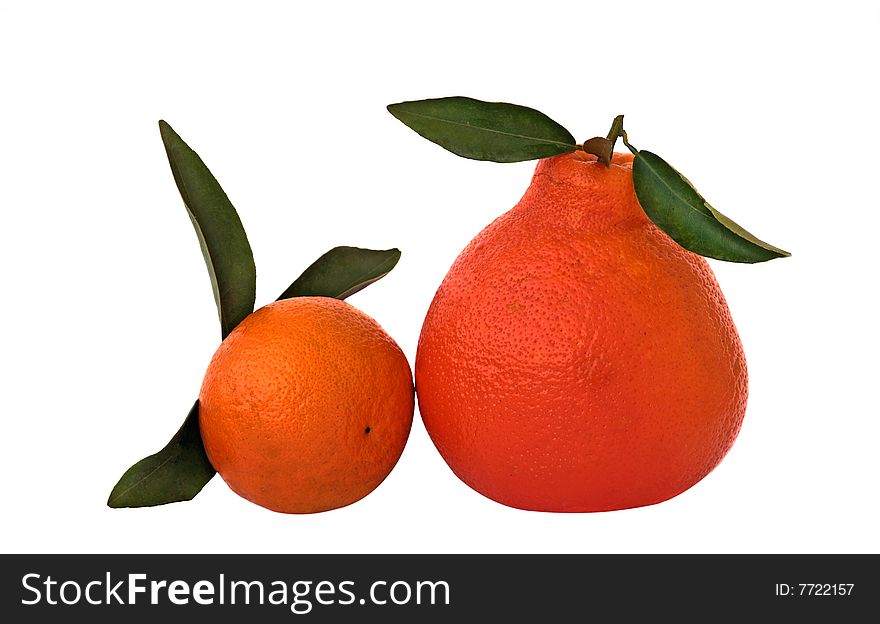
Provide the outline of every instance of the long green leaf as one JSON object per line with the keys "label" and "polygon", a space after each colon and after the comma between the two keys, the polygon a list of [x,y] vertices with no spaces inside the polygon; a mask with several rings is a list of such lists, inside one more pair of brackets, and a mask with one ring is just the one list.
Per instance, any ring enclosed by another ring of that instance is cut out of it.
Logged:
{"label": "long green leaf", "polygon": [[700,255],[726,261],[745,263],[755,263],[790,256],[788,252],[762,241],[719,212],[707,202],[687,179],[659,156],[644,150],[638,150],[633,165],[633,183],[639,203],[649,218],[681,246]]}
{"label": "long green leaf", "polygon": [[196,232],[209,273],[221,323],[221,331],[224,338],[242,320],[253,311],[256,286],[256,273],[252,252],[244,229],[236,211],[218,182],[201,159],[165,121],[159,121],[160,131],[174,178]]}
{"label": "long green leaf", "polygon": [[279,300],[293,297],[310,296],[320,296],[344,299],[385,276],[392,270],[399,260],[401,254],[398,249],[380,250],[363,249],[354,247],[341,246],[332,249],[321,256],[311,265],[280,295]]}
{"label": "long green leaf", "polygon": [[[206,263],[221,324],[221,335],[224,339],[253,309],[256,283],[255,267],[251,249],[238,214],[214,176],[201,159],[166,122],[160,120],[159,128],[173,176],[195,230]],[[107,504],[112,507],[133,507],[150,506],[192,499],[215,474],[207,457],[199,432],[197,400],[178,432],[161,451],[138,462],[125,472],[112,491]]]}
{"label": "long green leaf", "polygon": [[206,455],[200,435],[198,413],[198,401],[196,401],[181,428],[162,450],[139,461],[125,472],[111,492],[107,504],[112,508],[152,506],[189,500],[196,496],[215,473]]}
{"label": "long green leaf", "polygon": [[390,104],[387,108],[392,115],[425,138],[462,157],[495,162],[514,162],[539,159],[575,151],[578,147],[572,135],[562,126],[537,110],[515,104],[486,102],[466,97],[448,97]]}

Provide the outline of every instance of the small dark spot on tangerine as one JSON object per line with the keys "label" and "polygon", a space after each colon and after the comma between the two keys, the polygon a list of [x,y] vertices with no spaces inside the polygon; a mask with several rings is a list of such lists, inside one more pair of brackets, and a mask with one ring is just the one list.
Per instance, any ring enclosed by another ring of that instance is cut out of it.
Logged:
{"label": "small dark spot on tangerine", "polygon": [[367,426],[364,431],[365,434],[369,434],[371,431],[371,427],[369,426]]}

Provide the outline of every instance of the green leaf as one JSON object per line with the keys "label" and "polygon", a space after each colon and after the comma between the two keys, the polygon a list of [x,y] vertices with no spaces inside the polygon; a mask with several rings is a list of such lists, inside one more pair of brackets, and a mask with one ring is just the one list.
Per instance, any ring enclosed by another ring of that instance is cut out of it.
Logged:
{"label": "green leaf", "polygon": [[245,232],[236,210],[215,178],[201,159],[175,132],[165,121],[159,121],[160,131],[174,178],[196,232],[207,266],[220,319],[222,337],[226,337],[253,309],[256,286],[256,273],[252,252]]}
{"label": "green leaf", "polygon": [[359,291],[388,274],[398,262],[401,254],[398,249],[380,250],[363,249],[352,247],[341,246],[332,249],[319,258],[302,273],[278,299],[305,296],[319,296],[343,299]]}
{"label": "green leaf", "polygon": [[[222,338],[226,337],[254,308],[256,282],[255,267],[251,249],[238,214],[220,185],[201,159],[165,121],[159,121],[160,133],[176,183],[196,232],[208,270],[220,319]],[[113,490],[108,501],[110,507],[141,507],[191,500],[216,473],[208,460],[200,435],[197,400],[179,431],[161,451],[138,462],[125,472]]]}
{"label": "green leaf", "polygon": [[653,153],[643,150],[637,150],[633,166],[633,183],[639,203],[649,218],[681,246],[700,255],[730,262],[755,263],[791,255],[787,252],[762,241],[719,212],[706,201],[686,178],[661,158]]}
{"label": "green leaf", "polygon": [[425,138],[458,155],[466,158],[498,162],[514,162],[539,159],[575,151],[578,147],[572,135],[563,127],[542,113],[533,109],[508,103],[492,103],[464,97],[449,97],[391,104],[387,108],[392,115]]}
{"label": "green leaf", "polygon": [[189,500],[196,496],[215,473],[206,455],[199,430],[198,401],[196,401],[179,431],[162,450],[139,461],[126,471],[112,490],[107,505],[112,508],[153,506]]}

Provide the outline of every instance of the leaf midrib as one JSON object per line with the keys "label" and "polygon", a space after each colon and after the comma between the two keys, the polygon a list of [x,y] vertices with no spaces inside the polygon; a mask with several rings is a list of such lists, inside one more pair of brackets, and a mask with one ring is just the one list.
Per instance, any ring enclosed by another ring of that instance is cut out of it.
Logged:
{"label": "leaf midrib", "polygon": [[110,502],[114,502],[118,501],[131,491],[140,485],[164,467],[164,466],[178,457],[180,452],[178,451],[175,453],[169,454],[166,458],[157,465],[149,472],[133,483],[128,487],[111,499]]}
{"label": "leaf midrib", "polygon": [[[670,191],[672,195],[683,203],[690,209],[702,217],[718,223],[727,229],[726,226],[693,206],[690,201],[683,197],[658,174],[656,169],[645,159],[643,157],[642,161],[655,178],[660,181],[662,185]],[[705,199],[702,203],[706,204]]]}
{"label": "leaf midrib", "polygon": [[459,122],[439,117],[408,111],[400,111],[402,114],[443,123],[456,126],[480,130],[484,132],[523,139],[526,139],[560,147],[566,147],[577,148],[577,145],[573,143],[564,143],[547,139],[497,130],[467,123]]}
{"label": "leaf midrib", "polygon": [[[386,259],[379,262],[370,269],[363,272],[361,276],[356,279],[346,288],[339,293],[335,298],[341,298],[353,288],[364,283],[369,275],[372,275],[374,270],[388,264],[390,260]],[[371,279],[370,283],[377,281],[388,274],[391,270],[390,267],[389,269],[376,277]]]}

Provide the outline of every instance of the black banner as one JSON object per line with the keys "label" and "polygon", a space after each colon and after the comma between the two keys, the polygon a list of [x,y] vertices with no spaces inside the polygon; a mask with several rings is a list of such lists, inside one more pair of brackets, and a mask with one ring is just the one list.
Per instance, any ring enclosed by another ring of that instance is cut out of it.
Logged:
{"label": "black banner", "polygon": [[222,620],[254,617],[256,622],[335,622],[352,620],[394,622],[446,622],[463,617],[507,618],[511,621],[558,621],[547,618],[576,618],[580,622],[613,615],[615,621],[631,621],[638,617],[661,617],[675,621],[717,621],[739,616],[755,619],[807,617],[811,620],[852,621],[880,608],[880,577],[878,555],[3,555],[0,579],[0,612],[8,622],[57,622],[75,618],[90,622],[191,621],[202,617]]}

